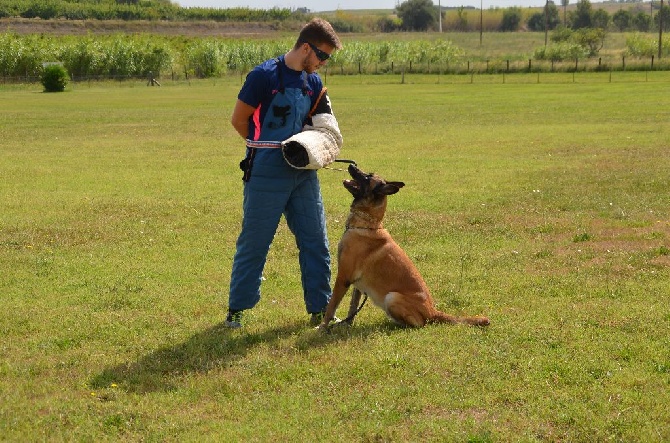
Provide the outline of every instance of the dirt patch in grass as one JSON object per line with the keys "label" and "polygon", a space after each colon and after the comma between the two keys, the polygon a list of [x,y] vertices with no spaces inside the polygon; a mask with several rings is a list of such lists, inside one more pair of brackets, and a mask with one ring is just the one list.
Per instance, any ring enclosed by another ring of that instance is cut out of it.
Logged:
{"label": "dirt patch in grass", "polygon": [[[172,22],[160,21],[82,20],[51,20],[12,18],[0,19],[0,32],[14,32],[18,34],[80,35],[95,34],[112,34],[121,33],[128,34],[147,33],[163,35],[175,35],[194,37],[242,37],[246,38],[267,37],[280,32],[276,25],[272,23],[234,23],[208,22]],[[282,24],[283,27],[291,27],[287,24]],[[286,29],[287,32],[293,29]]]}
{"label": "dirt patch in grass", "polygon": [[[670,223],[656,222],[640,227],[613,226],[602,220],[593,220],[589,227],[582,227],[577,233],[562,228],[560,232],[535,239],[542,244],[541,253],[536,254],[537,259],[532,266],[537,271],[543,268],[542,264],[548,259],[552,262],[556,260],[563,263],[571,263],[582,268],[596,268],[608,266],[618,274],[628,274],[637,272],[640,266],[647,267],[643,263],[656,267],[670,267]],[[571,267],[567,265],[566,270]]]}

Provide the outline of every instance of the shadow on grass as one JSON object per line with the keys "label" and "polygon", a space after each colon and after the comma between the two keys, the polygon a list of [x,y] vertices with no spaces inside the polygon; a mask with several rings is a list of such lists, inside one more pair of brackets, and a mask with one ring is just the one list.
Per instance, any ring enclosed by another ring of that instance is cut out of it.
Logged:
{"label": "shadow on grass", "polygon": [[290,336],[298,335],[297,346],[300,350],[325,345],[355,337],[365,337],[376,332],[387,333],[398,328],[389,324],[372,324],[359,327],[338,327],[333,329],[333,333],[325,334],[315,330],[305,330],[305,323],[291,324],[257,333],[248,333],[238,330],[230,330],[221,323],[196,334],[184,342],[152,351],[133,362],[124,363],[107,368],[92,378],[89,385],[93,388],[101,389],[116,385],[130,392],[143,393],[175,390],[179,376],[190,373],[205,373],[213,369],[229,367],[241,359],[255,346],[261,343],[273,343]]}

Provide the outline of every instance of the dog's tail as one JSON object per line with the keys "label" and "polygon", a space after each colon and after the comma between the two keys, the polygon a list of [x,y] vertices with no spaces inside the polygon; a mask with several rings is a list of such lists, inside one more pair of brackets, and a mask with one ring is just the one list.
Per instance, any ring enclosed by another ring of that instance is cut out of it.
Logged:
{"label": "dog's tail", "polygon": [[475,326],[488,326],[490,322],[489,318],[484,316],[457,316],[451,315],[438,311],[436,311],[432,317],[427,322],[432,323],[465,324]]}

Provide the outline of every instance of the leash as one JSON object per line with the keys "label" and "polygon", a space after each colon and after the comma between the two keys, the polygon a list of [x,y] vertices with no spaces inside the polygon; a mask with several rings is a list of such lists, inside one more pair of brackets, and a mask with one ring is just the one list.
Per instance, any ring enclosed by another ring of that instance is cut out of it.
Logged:
{"label": "leash", "polygon": [[[337,159],[333,161],[336,162],[352,164],[355,166],[357,166],[356,162],[354,160],[342,159]],[[331,170],[340,171],[346,172],[346,169],[337,168],[333,168],[328,166],[326,166],[322,169],[327,169]]]}
{"label": "leash", "polygon": [[365,304],[368,298],[367,294],[365,294],[363,301],[354,313],[353,313],[343,320],[341,322],[351,324],[357,314],[361,311]]}

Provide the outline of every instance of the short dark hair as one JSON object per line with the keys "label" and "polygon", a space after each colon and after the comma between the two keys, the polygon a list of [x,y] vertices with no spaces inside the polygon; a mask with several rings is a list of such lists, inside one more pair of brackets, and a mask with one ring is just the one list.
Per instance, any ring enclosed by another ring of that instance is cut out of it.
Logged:
{"label": "short dark hair", "polygon": [[327,44],[337,49],[342,49],[342,45],[340,40],[335,31],[329,22],[320,18],[314,18],[309,22],[303,26],[296,42],[295,47],[296,48],[307,42],[316,45],[323,44]]}

